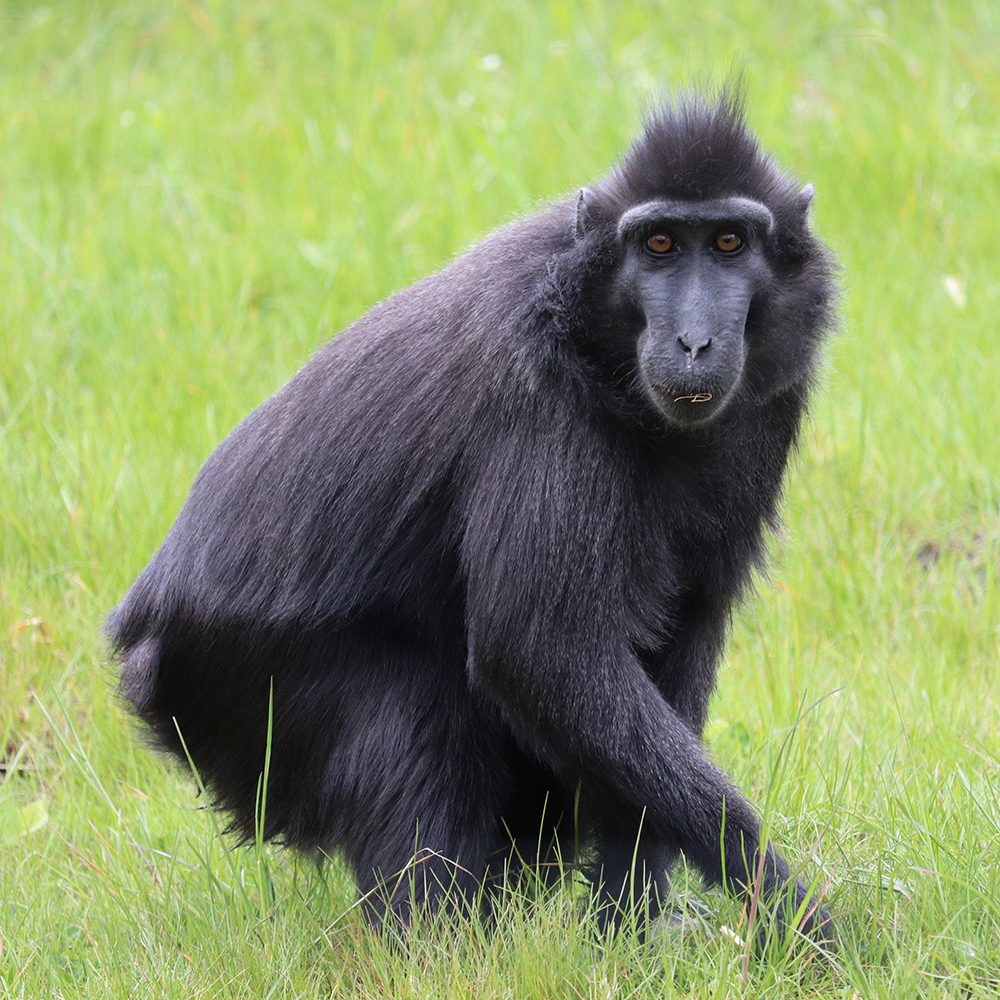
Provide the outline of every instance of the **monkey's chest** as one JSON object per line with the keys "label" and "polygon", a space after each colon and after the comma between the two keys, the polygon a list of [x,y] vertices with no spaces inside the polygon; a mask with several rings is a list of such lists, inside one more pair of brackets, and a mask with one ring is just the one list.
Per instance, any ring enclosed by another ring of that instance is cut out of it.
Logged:
{"label": "monkey's chest", "polygon": [[777,489],[776,485],[750,503],[745,471],[737,466],[724,482],[693,476],[676,476],[662,488],[654,508],[641,513],[649,530],[637,532],[641,551],[636,551],[633,563],[634,607],[640,618],[639,632],[648,648],[665,647],[711,607],[714,617],[725,613],[743,590],[763,550],[764,529]]}

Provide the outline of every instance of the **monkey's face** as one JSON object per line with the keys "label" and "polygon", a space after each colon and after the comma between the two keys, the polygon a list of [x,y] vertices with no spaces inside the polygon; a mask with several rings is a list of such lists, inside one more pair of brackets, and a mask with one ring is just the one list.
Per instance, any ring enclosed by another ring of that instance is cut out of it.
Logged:
{"label": "monkey's face", "polygon": [[767,286],[772,275],[763,247],[774,221],[769,210],[761,204],[741,197],[708,202],[650,202],[627,211],[617,226],[622,252],[617,288],[620,303],[627,307],[637,325],[636,354],[638,382],[644,394],[671,424],[692,426],[710,421],[720,413],[739,387],[750,348],[746,329],[751,303]]}

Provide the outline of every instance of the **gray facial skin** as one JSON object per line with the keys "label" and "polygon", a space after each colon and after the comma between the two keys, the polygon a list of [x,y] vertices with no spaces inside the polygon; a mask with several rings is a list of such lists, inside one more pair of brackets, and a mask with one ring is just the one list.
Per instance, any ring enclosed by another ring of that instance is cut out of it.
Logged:
{"label": "gray facial skin", "polygon": [[[672,424],[690,426],[707,422],[721,412],[739,384],[748,352],[745,328],[751,302],[773,277],[763,248],[774,223],[768,207],[745,197],[696,202],[655,201],[637,206],[623,215],[617,228],[624,250],[619,276],[620,293],[642,318],[643,327],[637,341],[639,383],[653,405]],[[655,240],[669,239],[667,252],[655,252]]]}

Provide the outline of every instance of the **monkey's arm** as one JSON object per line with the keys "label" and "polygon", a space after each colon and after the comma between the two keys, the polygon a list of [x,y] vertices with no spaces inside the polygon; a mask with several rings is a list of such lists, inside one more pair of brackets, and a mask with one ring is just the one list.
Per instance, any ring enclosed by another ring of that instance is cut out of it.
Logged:
{"label": "monkey's arm", "polygon": [[[710,878],[737,892],[753,883],[759,865],[763,897],[776,898],[790,881],[787,865],[774,848],[761,849],[759,824],[753,810],[705,755],[696,734],[671,706],[630,649],[625,570],[619,530],[627,509],[612,476],[586,475],[586,464],[573,465],[573,442],[567,438],[550,447],[538,439],[495,451],[495,460],[469,499],[463,543],[463,562],[466,575],[470,676],[475,687],[498,706],[519,738],[557,768],[586,775],[642,812],[663,839],[681,849]],[[828,918],[819,909],[802,922],[807,929]],[[790,899],[794,910],[805,898],[805,889],[795,885]]]}
{"label": "monkey's arm", "polygon": [[669,704],[697,735],[701,735],[705,724],[709,701],[714,690],[718,665],[723,651],[729,619],[729,602],[709,599],[705,594],[695,593],[682,602],[676,631],[664,648],[648,666],[657,686]]}

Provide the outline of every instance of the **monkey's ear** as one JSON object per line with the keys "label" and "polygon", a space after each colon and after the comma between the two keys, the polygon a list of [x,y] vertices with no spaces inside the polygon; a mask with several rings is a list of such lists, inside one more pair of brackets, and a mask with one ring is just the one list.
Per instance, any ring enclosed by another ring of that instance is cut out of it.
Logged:
{"label": "monkey's ear", "polygon": [[815,197],[815,189],[812,183],[808,183],[802,188],[797,197],[797,204],[801,213],[807,217],[810,207]]}
{"label": "monkey's ear", "polygon": [[588,198],[592,200],[592,193],[586,188],[581,188],[577,199],[575,230],[577,239],[583,239],[591,229],[594,221],[591,206],[588,205]]}

